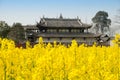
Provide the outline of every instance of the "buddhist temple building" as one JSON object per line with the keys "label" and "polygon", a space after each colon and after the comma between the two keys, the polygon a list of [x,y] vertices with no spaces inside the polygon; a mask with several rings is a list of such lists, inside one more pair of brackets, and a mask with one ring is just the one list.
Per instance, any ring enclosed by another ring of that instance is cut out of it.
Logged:
{"label": "buddhist temple building", "polygon": [[84,43],[91,46],[92,45],[93,45],[95,41],[97,43],[95,44],[102,45],[109,45],[109,37],[105,35],[103,37],[103,34],[96,34],[89,31],[90,28],[91,30],[92,25],[89,25],[82,22],[81,21],[79,18],[69,19],[71,18],[63,18],[61,14],[59,18],[41,18],[41,20],[35,25],[29,25],[24,27],[24,28],[26,31],[25,36],[26,34],[26,39],[32,42],[37,43],[38,43],[39,36],[40,37],[42,37],[44,42],[47,43],[53,43],[55,41],[58,43],[66,44],[70,44],[72,40],[76,40],[77,41],[79,45]]}

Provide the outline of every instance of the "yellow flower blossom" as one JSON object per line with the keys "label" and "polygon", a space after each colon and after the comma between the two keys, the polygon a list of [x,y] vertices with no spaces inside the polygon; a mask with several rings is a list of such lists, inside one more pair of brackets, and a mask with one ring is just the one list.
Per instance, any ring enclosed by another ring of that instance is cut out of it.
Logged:
{"label": "yellow flower blossom", "polygon": [[71,46],[69,45],[68,47],[64,45],[60,44],[56,44],[56,42],[55,41],[53,45],[49,43],[48,44],[44,44],[42,38],[39,38],[39,43],[35,45],[32,48],[29,42],[26,43],[26,48],[17,48],[12,40],[5,39],[1,39],[0,37],[0,80],[120,80],[120,35],[117,34],[115,39],[113,42],[116,44],[113,46],[108,46],[110,47],[101,46],[103,47],[92,45],[94,46],[88,47],[83,44],[78,46],[77,42],[74,39],[72,42]]}

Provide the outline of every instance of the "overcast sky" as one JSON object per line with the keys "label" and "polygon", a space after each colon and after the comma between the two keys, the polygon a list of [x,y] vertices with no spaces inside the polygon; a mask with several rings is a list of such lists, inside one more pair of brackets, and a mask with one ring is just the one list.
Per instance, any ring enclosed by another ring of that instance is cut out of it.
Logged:
{"label": "overcast sky", "polygon": [[37,20],[38,21],[39,21],[41,17],[46,16],[44,17],[49,17],[53,18],[59,17],[60,13],[62,13],[63,17],[68,18],[76,18],[78,16],[81,20],[83,22],[88,23],[92,23],[92,21],[91,20],[98,11],[104,11],[108,12],[109,16],[109,18],[113,19],[113,17],[117,14],[117,10],[120,9],[119,3],[120,5],[120,0],[0,0],[0,21],[5,21],[10,25],[11,25],[15,22],[19,22],[25,25],[30,24],[35,24]]}

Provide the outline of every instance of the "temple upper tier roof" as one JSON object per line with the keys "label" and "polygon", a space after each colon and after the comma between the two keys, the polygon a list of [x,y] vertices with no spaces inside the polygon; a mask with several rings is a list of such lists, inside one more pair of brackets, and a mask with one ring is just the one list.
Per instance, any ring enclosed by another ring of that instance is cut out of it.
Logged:
{"label": "temple upper tier roof", "polygon": [[54,28],[91,28],[92,25],[87,25],[89,24],[82,23],[80,19],[71,19],[67,18],[69,19],[63,18],[41,18],[40,22],[38,23],[39,27],[43,26],[41,27]]}

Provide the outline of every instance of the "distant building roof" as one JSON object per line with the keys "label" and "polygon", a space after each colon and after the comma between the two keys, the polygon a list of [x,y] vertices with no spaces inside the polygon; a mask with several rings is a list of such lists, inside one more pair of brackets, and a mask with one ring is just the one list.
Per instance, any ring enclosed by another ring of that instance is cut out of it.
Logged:
{"label": "distant building roof", "polygon": [[71,19],[57,18],[42,18],[40,21],[39,25],[45,27],[55,27],[60,28],[64,27],[69,28],[89,28],[92,26],[87,24],[82,23],[80,19]]}
{"label": "distant building roof", "polygon": [[102,36],[101,34],[100,40],[101,38],[101,42],[105,42],[111,39],[110,38],[108,35],[104,34]]}
{"label": "distant building roof", "polygon": [[29,30],[38,30],[38,26],[37,28],[36,25],[27,25],[23,27],[25,31],[26,29]]}

